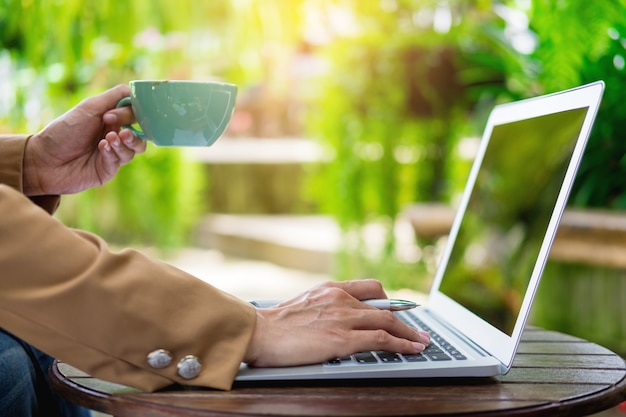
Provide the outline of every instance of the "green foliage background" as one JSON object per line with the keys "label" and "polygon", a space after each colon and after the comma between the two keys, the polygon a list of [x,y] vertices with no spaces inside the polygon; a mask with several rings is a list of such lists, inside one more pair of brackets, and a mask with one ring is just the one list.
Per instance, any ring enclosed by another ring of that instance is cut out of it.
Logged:
{"label": "green foliage background", "polygon": [[[459,139],[480,134],[488,110],[496,103],[546,93],[601,79],[608,84],[604,101],[572,198],[573,205],[625,208],[626,196],[621,182],[626,164],[620,130],[626,116],[620,101],[624,70],[626,17],[624,0],[525,0],[392,0],[370,1],[309,0],[245,0],[214,2],[143,0],[122,3],[87,0],[1,0],[0,15],[0,130],[33,132],[87,95],[95,94],[112,85],[139,78],[225,79],[238,84],[243,89],[270,81],[283,90],[276,74],[268,74],[265,58],[268,50],[296,50],[306,39],[312,15],[326,15],[318,24],[333,41],[315,45],[314,54],[327,61],[329,69],[307,89],[316,92],[308,103],[306,134],[323,142],[334,150],[335,160],[321,171],[313,173],[313,195],[322,210],[335,216],[346,233],[346,254],[367,275],[380,273],[396,262],[394,228],[399,214],[408,203],[418,201],[453,202],[466,178],[469,161],[459,154]],[[105,187],[66,199],[61,214],[69,224],[92,230],[116,240],[134,240],[160,245],[180,244],[203,210],[202,195],[207,179],[176,150],[151,148]],[[363,246],[363,224],[377,222],[388,232],[386,241],[373,259]],[[521,33],[535,41],[532,49],[522,50],[515,43]],[[360,275],[348,267],[345,275]],[[343,16],[344,20],[333,23],[333,16]]]}
{"label": "green foliage background", "polygon": [[[330,168],[323,171],[319,189],[327,192],[332,189],[336,197],[322,199],[323,207],[337,217],[347,236],[337,276],[374,275],[400,286],[414,278],[417,268],[429,275],[424,264],[411,262],[403,268],[396,252],[394,228],[404,207],[411,202],[435,201],[453,204],[464,184],[470,163],[459,152],[461,138],[480,136],[488,112],[495,104],[557,91],[598,80],[606,82],[605,98],[570,200],[570,205],[623,209],[626,198],[624,183],[625,152],[621,129],[626,122],[621,101],[626,51],[625,3],[621,1],[535,0],[531,1],[445,1],[449,22],[445,30],[436,28],[435,18],[443,2],[431,1],[353,2],[352,9],[360,25],[367,28],[361,34],[334,43],[324,51],[332,65],[332,76],[321,80],[319,107],[325,110],[312,119],[312,131],[336,150],[337,156]],[[365,247],[363,224],[379,221],[387,231],[387,243],[374,255]],[[532,48],[521,48],[518,43],[520,37],[532,42]],[[423,16],[431,17],[431,24],[420,24]]]}
{"label": "green foliage background", "polygon": [[[221,79],[233,82],[244,88],[263,77],[263,43],[291,39],[300,19],[297,8],[284,1],[197,2],[191,1],[141,0],[126,2],[80,0],[1,0],[0,8],[0,132],[34,132],[85,97],[96,94],[114,85],[136,79]],[[189,161],[180,150],[156,148],[150,144],[149,150],[123,169],[114,180],[102,187],[64,198],[59,215],[68,225],[95,232],[116,243],[140,243],[166,248],[188,243],[190,230],[207,208],[204,196],[208,180],[199,166]]]}

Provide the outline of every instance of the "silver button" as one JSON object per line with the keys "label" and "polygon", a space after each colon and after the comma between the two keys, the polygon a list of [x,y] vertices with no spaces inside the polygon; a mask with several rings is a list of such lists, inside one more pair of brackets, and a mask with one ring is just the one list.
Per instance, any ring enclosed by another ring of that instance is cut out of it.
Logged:
{"label": "silver button", "polygon": [[177,367],[178,371],[178,375],[184,379],[192,379],[198,376],[200,372],[201,368],[201,364],[198,358],[192,355],[187,355],[179,361]]}
{"label": "silver button", "polygon": [[148,364],[153,368],[157,369],[161,369],[166,367],[170,365],[173,359],[172,355],[169,351],[162,349],[158,349],[148,354],[147,359]]}

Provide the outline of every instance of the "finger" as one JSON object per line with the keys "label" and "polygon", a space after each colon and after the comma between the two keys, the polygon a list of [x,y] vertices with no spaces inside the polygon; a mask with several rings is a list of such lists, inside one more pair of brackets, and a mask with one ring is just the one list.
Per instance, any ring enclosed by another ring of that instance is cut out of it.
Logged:
{"label": "finger", "polygon": [[372,279],[362,279],[360,280],[345,281],[339,282],[333,282],[334,286],[342,289],[354,297],[359,300],[383,298],[387,298],[387,296],[380,281]]}
{"label": "finger", "polygon": [[118,130],[122,126],[126,126],[136,122],[136,119],[131,106],[125,106],[118,108],[112,109],[106,112],[103,116],[103,121],[108,130]]}
{"label": "finger", "polygon": [[101,103],[104,111],[114,108],[121,99],[130,95],[130,90],[129,86],[124,84],[120,84],[98,95],[93,97],[94,101],[97,103]]}
{"label": "finger", "polygon": [[420,353],[425,349],[425,345],[419,342],[401,338],[392,335],[380,329],[378,330],[355,330],[351,332],[348,342],[348,348],[344,355],[352,354],[356,352],[373,351],[382,351],[406,354],[416,354]]}
{"label": "finger", "polygon": [[425,342],[419,330],[407,325],[403,322],[391,311],[377,310],[361,310],[360,316],[354,317],[349,325],[354,329],[371,330],[382,330],[394,336],[417,342]]}
{"label": "finger", "polygon": [[119,168],[120,164],[119,158],[113,149],[108,140],[102,139],[98,144],[98,150],[100,155],[101,166],[101,170],[99,175],[101,184],[103,184],[113,177]]}
{"label": "finger", "polygon": [[126,147],[132,150],[136,154],[140,154],[145,152],[147,147],[147,141],[143,140],[136,135],[129,129],[125,129],[120,131],[118,135]]}
{"label": "finger", "polygon": [[418,329],[418,332],[420,336],[420,338],[419,342],[427,346],[430,345],[431,336],[430,335],[428,332],[421,330]]}
{"label": "finger", "polygon": [[130,94],[130,89],[128,85],[118,85],[98,95],[85,99],[78,105],[94,114],[102,115],[109,110],[114,109],[119,101]]}
{"label": "finger", "polygon": [[108,142],[110,148],[117,158],[118,159],[117,163],[120,165],[125,164],[132,160],[135,154],[134,150],[130,149],[122,140],[122,139],[117,133],[113,132],[109,132],[105,137],[105,141]]}
{"label": "finger", "polygon": [[351,315],[346,321],[346,325],[355,330],[382,330],[393,336],[411,341],[420,343],[426,346],[430,344],[430,334],[427,332],[408,325],[401,320],[392,311],[380,310],[376,309],[361,303],[369,310],[362,310],[356,315]]}

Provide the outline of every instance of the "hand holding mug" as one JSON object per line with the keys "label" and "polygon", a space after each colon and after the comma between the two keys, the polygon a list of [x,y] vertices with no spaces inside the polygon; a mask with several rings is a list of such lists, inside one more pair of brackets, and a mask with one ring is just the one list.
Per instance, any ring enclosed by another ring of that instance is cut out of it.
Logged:
{"label": "hand holding mug", "polygon": [[130,123],[134,120],[132,112],[128,109],[114,109],[120,99],[129,94],[129,86],[120,85],[98,95],[83,100],[79,104],[56,119],[28,140],[25,151],[23,165],[23,191],[25,195],[31,196],[55,194],[72,194],[96,186],[102,185],[116,175],[121,166],[131,161],[135,154],[145,152],[146,144],[127,130],[118,131],[121,126]]}

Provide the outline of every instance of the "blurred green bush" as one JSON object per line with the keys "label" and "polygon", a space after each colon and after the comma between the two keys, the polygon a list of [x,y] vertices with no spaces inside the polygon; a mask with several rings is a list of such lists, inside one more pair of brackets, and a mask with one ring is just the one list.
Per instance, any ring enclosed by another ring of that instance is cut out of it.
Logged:
{"label": "blurred green bush", "polygon": [[[263,74],[263,43],[283,37],[293,38],[292,32],[300,20],[298,13],[283,0],[270,0],[259,3],[171,1],[165,0],[138,0],[130,2],[95,2],[84,0],[5,0],[0,3],[0,132],[34,132],[84,98],[117,84],[137,79],[224,79],[243,87],[256,82]],[[69,225],[96,232],[112,242],[123,244],[131,242],[164,248],[188,244],[191,230],[206,207],[203,203],[208,180],[198,165],[189,162],[179,150],[149,147],[148,153],[138,157],[107,185],[65,198],[58,215]]]}
{"label": "blurred green bush", "polygon": [[[351,11],[362,32],[333,43],[324,51],[331,66],[327,77],[321,78],[317,105],[324,111],[311,118],[311,131],[335,149],[336,157],[330,168],[321,172],[317,189],[324,207],[337,217],[347,236],[338,275],[344,277],[374,275],[402,286],[396,268],[388,268],[389,263],[400,262],[395,248],[394,229],[403,208],[410,202],[439,201],[453,204],[465,182],[471,160],[462,156],[462,139],[480,136],[488,112],[495,104],[557,91],[600,79],[606,82],[605,98],[570,200],[572,206],[624,208],[626,194],[622,179],[625,174],[624,142],[619,131],[624,123],[625,112],[620,104],[626,50],[625,9],[623,2],[574,0],[562,1],[536,0],[525,2],[487,1],[469,2],[458,0],[443,2],[433,1],[353,2]],[[387,242],[373,258],[363,245],[363,226],[369,222],[381,222],[387,230]],[[409,262],[408,279],[425,266]]]}
{"label": "blurred green bush", "polygon": [[[284,73],[291,62],[278,62],[321,33],[323,39],[313,46],[313,54],[326,60],[329,68],[305,90],[314,99],[307,103],[307,134],[326,142],[335,152],[335,162],[312,175],[314,197],[327,213],[334,214],[346,232],[346,250],[357,254],[356,264],[361,263],[363,224],[378,221],[387,231],[387,240],[366,274],[380,261],[385,265],[396,257],[393,231],[399,214],[408,202],[431,200],[453,202],[465,181],[471,159],[464,155],[460,140],[480,134],[486,114],[494,104],[562,89],[603,78],[607,84],[605,98],[571,199],[574,205],[624,208],[626,197],[620,179],[624,173],[624,144],[619,131],[626,115],[621,104],[621,85],[624,74],[625,15],[623,1],[547,0],[510,1],[418,0],[349,1],[277,0],[234,2],[135,1],[117,4],[79,0],[5,0],[0,8],[0,130],[32,132],[86,96],[135,78],[220,78],[237,83],[243,91],[265,83],[285,94]],[[152,244],[171,244],[201,210],[194,201],[207,185],[177,151],[153,149],[124,170],[117,180],[98,190],[71,198],[62,213],[70,224],[94,230],[116,240],[129,237]],[[167,172],[168,187],[157,193],[151,187]],[[163,201],[171,199],[190,211],[183,215]],[[140,193],[151,213],[129,200]],[[176,178],[185,179],[184,188]]]}

